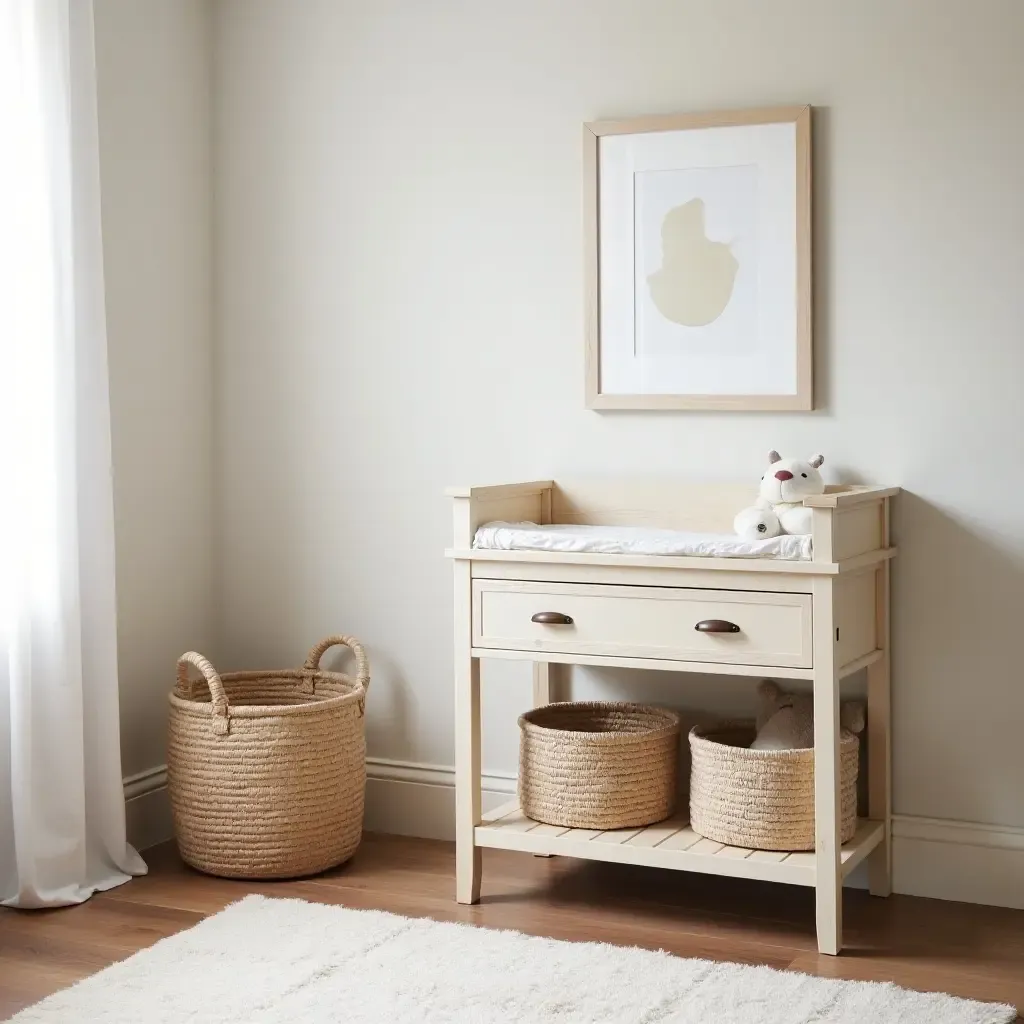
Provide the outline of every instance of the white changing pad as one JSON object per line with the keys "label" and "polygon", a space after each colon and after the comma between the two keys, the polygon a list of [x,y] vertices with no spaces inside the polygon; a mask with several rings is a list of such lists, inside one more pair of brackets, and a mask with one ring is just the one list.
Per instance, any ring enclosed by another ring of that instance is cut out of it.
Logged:
{"label": "white changing pad", "polygon": [[735,535],[687,532],[652,528],[578,525],[491,522],[478,527],[473,544],[474,549],[513,550],[665,556],[692,556],[738,558],[770,558],[786,560],[811,560],[811,536],[786,535],[758,541],[747,541]]}

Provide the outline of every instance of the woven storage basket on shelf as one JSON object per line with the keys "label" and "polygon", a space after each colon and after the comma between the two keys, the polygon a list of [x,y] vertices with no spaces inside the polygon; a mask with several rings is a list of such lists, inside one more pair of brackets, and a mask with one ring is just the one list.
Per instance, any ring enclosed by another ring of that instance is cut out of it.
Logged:
{"label": "woven storage basket on shelf", "polygon": [[648,825],[668,817],[675,808],[680,723],[678,715],[668,710],[631,703],[595,702],[568,702],[545,705],[520,716],[519,800],[524,815],[535,820],[557,826],[603,830]]}
{"label": "woven storage basket on shelf", "polygon": [[[764,751],[748,749],[756,734],[752,723],[728,723],[713,727],[694,727],[689,734],[691,755],[690,806],[691,827],[698,834],[719,843],[739,847],[780,851],[812,850],[815,846],[814,749]],[[850,841],[856,831],[859,737],[843,729],[840,742],[842,807],[841,812],[841,841]]]}
{"label": "woven storage basket on shelf", "polygon": [[[343,862],[353,854],[361,841],[366,776],[364,710],[370,670],[362,646],[351,637],[331,636],[313,647],[302,669],[237,672],[219,676],[207,659],[191,651],[178,660],[176,689],[169,696],[168,780],[176,837],[183,860],[195,868],[213,875],[244,878],[284,878],[315,874]],[[319,668],[321,656],[333,645],[350,646],[357,660],[357,678]],[[207,685],[189,680],[189,665],[201,670]]]}

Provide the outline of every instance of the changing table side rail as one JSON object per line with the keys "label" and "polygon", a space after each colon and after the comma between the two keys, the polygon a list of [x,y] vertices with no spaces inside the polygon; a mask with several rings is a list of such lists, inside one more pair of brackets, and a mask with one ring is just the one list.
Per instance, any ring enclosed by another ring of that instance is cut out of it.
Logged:
{"label": "changing table side rail", "polygon": [[484,523],[493,521],[516,522],[528,521],[540,524],[550,523],[553,481],[544,480],[502,485],[448,488],[446,494],[453,499],[454,531],[454,549],[459,550],[471,549],[477,528]]}
{"label": "changing table side rail", "polygon": [[888,528],[889,500],[900,488],[862,488],[848,493],[851,500],[846,503],[847,492],[829,493],[804,499],[804,505],[811,509],[812,525],[813,562],[838,564],[844,568],[856,566],[856,560],[889,548]]}

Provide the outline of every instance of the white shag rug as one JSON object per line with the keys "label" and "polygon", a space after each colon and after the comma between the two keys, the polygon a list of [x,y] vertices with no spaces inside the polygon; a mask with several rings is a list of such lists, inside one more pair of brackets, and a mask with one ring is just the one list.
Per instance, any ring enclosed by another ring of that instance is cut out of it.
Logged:
{"label": "white shag rug", "polygon": [[164,940],[15,1016],[15,1024],[362,1024],[366,1022],[452,1024],[669,1024],[1001,1024],[1016,1019],[1014,1008],[904,990],[887,984],[834,981],[770,969],[679,958],[663,953],[592,943],[571,943],[473,927],[252,895],[192,928]]}

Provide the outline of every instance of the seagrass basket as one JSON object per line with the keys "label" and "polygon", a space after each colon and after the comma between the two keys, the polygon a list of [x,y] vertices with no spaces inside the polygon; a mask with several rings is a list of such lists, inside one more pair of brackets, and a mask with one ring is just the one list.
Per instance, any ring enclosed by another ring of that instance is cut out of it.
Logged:
{"label": "seagrass basket", "polygon": [[[726,723],[713,727],[694,727],[689,734],[691,756],[690,799],[691,828],[699,835],[725,845],[776,851],[798,851],[815,849],[814,752],[812,748],[774,751],[748,749],[757,732],[749,723]],[[841,780],[841,842],[852,840],[856,829],[859,740],[855,734],[843,729],[840,740]]]}
{"label": "seagrass basket", "polygon": [[553,703],[530,711],[520,717],[519,801],[524,814],[534,820],[558,826],[604,830],[648,825],[670,816],[675,806],[680,722],[675,712],[634,703],[596,702]]}
{"label": "seagrass basket", "polygon": [[[366,776],[364,712],[370,672],[365,652],[356,639],[333,635],[316,644],[300,669],[235,672],[220,676],[206,658],[191,651],[178,660],[176,686],[169,696],[168,781],[176,838],[183,859],[198,870],[218,876],[244,878],[291,878],[319,873],[350,858],[361,841]],[[333,645],[349,646],[357,662],[356,678],[320,669],[320,658]],[[199,669],[206,683],[189,678],[189,665]]]}

